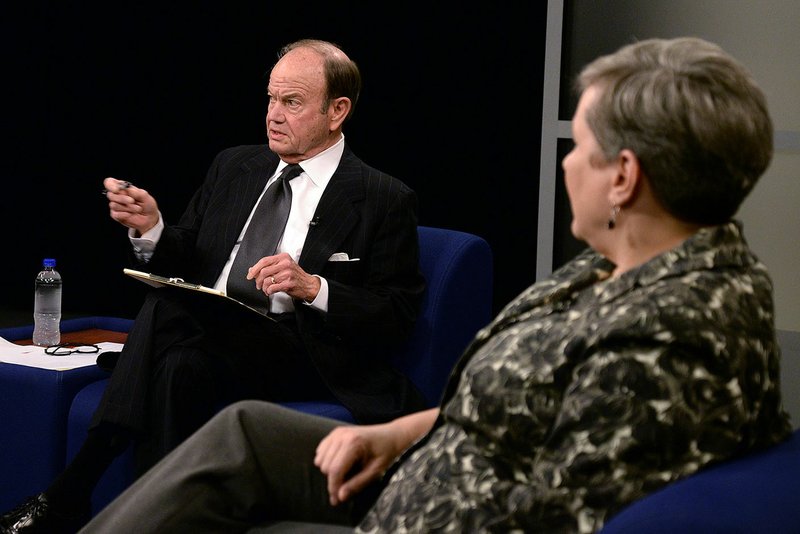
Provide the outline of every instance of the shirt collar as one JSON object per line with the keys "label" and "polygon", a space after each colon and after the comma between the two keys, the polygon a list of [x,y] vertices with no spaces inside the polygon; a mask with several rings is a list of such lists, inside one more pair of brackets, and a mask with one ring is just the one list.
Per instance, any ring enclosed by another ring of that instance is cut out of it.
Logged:
{"label": "shirt collar", "polygon": [[[327,184],[338,167],[340,161],[344,151],[344,134],[342,134],[338,141],[333,145],[320,153],[299,163],[305,173],[315,186],[324,188]],[[276,177],[287,165],[287,163],[281,160],[276,170]]]}

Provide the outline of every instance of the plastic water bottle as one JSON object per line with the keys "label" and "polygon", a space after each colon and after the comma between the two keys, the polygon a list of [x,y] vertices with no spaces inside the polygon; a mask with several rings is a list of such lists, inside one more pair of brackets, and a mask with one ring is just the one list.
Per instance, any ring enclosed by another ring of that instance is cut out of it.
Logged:
{"label": "plastic water bottle", "polygon": [[60,333],[62,282],[61,275],[55,270],[56,260],[51,258],[44,258],[43,267],[36,277],[35,284],[34,319],[33,344],[41,346],[54,345],[60,343]]}

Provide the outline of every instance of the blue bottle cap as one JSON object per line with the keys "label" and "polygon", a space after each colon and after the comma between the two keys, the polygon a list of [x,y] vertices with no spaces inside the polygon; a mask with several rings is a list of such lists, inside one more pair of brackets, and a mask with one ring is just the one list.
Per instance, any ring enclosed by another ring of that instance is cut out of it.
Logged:
{"label": "blue bottle cap", "polygon": [[52,258],[45,258],[43,261],[43,266],[46,267],[55,267],[56,265],[56,260]]}

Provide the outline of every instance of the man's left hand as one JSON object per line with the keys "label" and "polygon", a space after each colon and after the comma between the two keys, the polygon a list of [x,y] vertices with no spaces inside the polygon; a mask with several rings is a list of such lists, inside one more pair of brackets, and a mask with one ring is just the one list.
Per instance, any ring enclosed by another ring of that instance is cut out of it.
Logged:
{"label": "man's left hand", "polygon": [[276,255],[264,257],[249,269],[247,279],[256,281],[256,287],[267,295],[271,295],[278,292],[284,292],[294,298],[310,302],[315,299],[320,289],[321,282],[317,277],[307,273],[286,253],[281,253]]}

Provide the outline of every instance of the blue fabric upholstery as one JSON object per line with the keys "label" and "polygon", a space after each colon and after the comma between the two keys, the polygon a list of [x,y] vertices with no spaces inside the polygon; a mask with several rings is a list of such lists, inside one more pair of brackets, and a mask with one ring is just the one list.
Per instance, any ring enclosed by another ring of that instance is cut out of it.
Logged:
{"label": "blue fabric upholstery", "polygon": [[674,483],[631,504],[610,520],[602,530],[602,534],[674,534],[771,533],[769,534],[800,534],[800,428],[788,440],[763,451],[721,464]]}
{"label": "blue fabric upholstery", "polygon": [[[471,234],[453,230],[420,226],[418,230],[420,245],[420,266],[427,283],[420,315],[410,339],[391,357],[399,369],[407,374],[425,396],[430,407],[436,405],[455,361],[478,330],[489,322],[492,313],[493,259],[490,247],[484,239]],[[72,458],[84,440],[91,417],[101,397],[107,380],[88,385],[76,395],[69,416],[67,443],[67,460]],[[126,487],[132,479],[131,451],[127,451],[105,474],[94,492],[92,503],[93,511],[97,512]],[[284,404],[298,410],[353,423],[353,417],[343,405],[329,402],[296,402]]]}
{"label": "blue fabric upholstery", "polygon": [[[18,365],[0,363],[0,510],[6,510],[18,504],[21,500],[42,490],[65,467],[67,418],[73,398],[77,392],[87,385],[107,377],[107,373],[94,366],[62,371],[54,371]],[[127,331],[132,321],[124,319],[104,317],[91,317],[61,321],[61,331],[65,333],[94,328],[118,331]],[[31,338],[33,326],[0,329],[0,337],[12,341]]]}
{"label": "blue fabric upholstery", "polygon": [[[85,441],[90,422],[109,380],[105,379],[87,385],[76,394],[70,408],[67,432],[66,449],[66,459],[72,459]],[[135,479],[134,457],[131,447],[127,452],[117,457],[102,477],[94,491],[92,498],[92,510],[95,514],[104,507],[127,487]]]}

